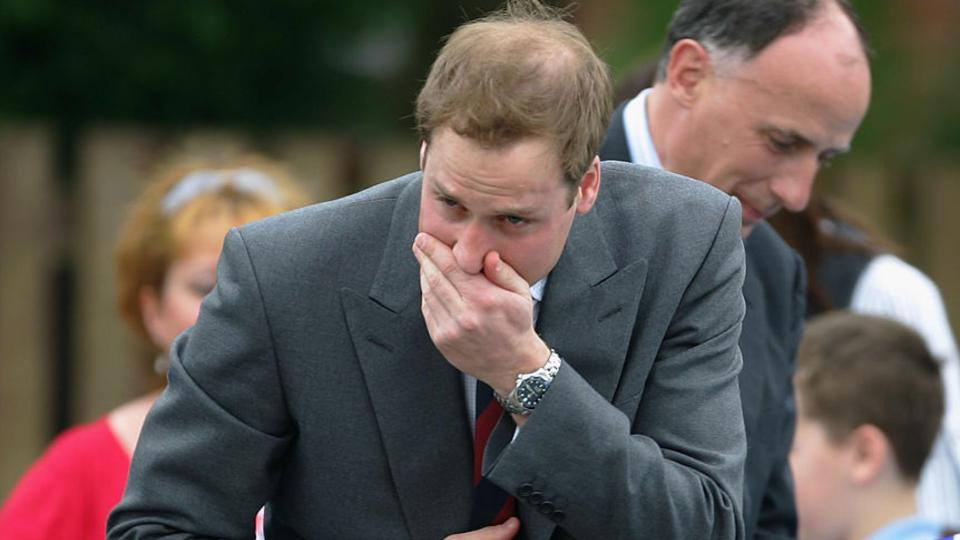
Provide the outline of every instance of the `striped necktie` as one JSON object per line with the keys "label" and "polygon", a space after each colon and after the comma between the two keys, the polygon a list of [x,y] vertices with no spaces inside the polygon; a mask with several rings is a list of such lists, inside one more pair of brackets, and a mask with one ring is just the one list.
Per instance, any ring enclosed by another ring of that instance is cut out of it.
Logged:
{"label": "striped necktie", "polygon": [[[483,457],[487,442],[503,411],[501,406],[493,397],[493,391],[486,383],[476,380],[474,438],[474,502],[471,517],[471,531],[495,524],[500,524],[515,514],[515,498],[482,476]],[[547,277],[531,286],[531,295],[533,299],[533,319],[535,324],[538,318],[540,301],[547,282]]]}
{"label": "striped necktie", "polygon": [[499,487],[482,476],[482,467],[484,451],[489,438],[503,411],[500,405],[493,397],[493,391],[488,385],[478,380],[476,390],[476,416],[474,446],[474,501],[471,519],[471,529],[474,530],[494,524],[500,524],[514,514],[515,499]]}

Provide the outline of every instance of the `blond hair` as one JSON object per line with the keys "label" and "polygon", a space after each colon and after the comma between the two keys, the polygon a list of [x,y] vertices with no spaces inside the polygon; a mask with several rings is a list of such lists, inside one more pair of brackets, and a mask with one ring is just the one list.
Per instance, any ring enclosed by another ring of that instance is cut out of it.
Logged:
{"label": "blond hair", "polygon": [[161,292],[170,265],[185,254],[195,233],[201,226],[217,224],[222,230],[300,206],[307,202],[306,196],[280,165],[259,156],[245,156],[228,162],[218,162],[196,158],[179,159],[160,171],[131,206],[125,223],[121,229],[115,255],[117,282],[117,306],[122,316],[135,333],[147,342],[151,341],[143,320],[139,294],[146,288]]}

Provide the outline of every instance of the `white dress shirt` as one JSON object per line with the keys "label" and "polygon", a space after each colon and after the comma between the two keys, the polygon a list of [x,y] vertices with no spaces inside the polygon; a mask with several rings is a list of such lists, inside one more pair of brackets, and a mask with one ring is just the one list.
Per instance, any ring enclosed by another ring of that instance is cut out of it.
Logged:
{"label": "white dress shirt", "polygon": [[625,137],[632,162],[660,169],[663,167],[655,148],[649,128],[646,105],[648,97],[652,91],[652,87],[644,90],[634,98],[630,100],[624,108],[623,114]]}
{"label": "white dress shirt", "polygon": [[891,318],[909,326],[922,336],[931,352],[940,363],[945,393],[945,413],[942,431],[936,440],[922,472],[918,493],[919,514],[940,523],[956,526],[960,525],[960,363],[956,341],[950,327],[942,298],[936,285],[921,271],[893,255],[885,254],[873,258],[859,278],[854,290],[850,307],[852,311]]}

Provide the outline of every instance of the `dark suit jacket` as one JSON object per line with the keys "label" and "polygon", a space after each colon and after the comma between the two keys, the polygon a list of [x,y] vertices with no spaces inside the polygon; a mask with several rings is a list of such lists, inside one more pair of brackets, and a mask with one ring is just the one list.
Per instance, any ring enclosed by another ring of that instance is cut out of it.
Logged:
{"label": "dark suit jacket", "polygon": [[[126,495],[110,517],[110,538],[152,538],[167,535],[249,538],[256,509],[269,500],[267,530],[270,538],[439,538],[468,528],[472,496],[471,439],[460,374],[439,354],[427,334],[420,309],[419,269],[410,249],[417,229],[421,179],[417,172],[347,198],[285,214],[232,231],[226,239],[215,290],[205,299],[197,325],[174,342],[168,386],[148,417],[136,449]],[[512,444],[513,422],[505,415],[493,434],[485,476],[517,497],[525,538],[741,538],[740,499],[745,440],[737,382],[741,361],[737,343],[744,309],[741,292],[744,265],[738,202],[705,184],[643,166],[604,163],[599,199],[593,211],[576,218],[559,262],[550,275],[538,320],[538,332],[566,359],[549,390]]]}
{"label": "dark suit jacket", "polygon": [[[795,538],[797,521],[791,475],[787,458],[792,441],[795,417],[792,382],[795,355],[802,333],[806,282],[802,260],[765,221],[756,226],[745,242],[747,270],[743,291],[747,309],[740,341],[744,364],[740,377],[740,388],[748,442],[744,492],[744,520],[748,538],[768,539]],[[601,159],[631,161],[623,125],[623,105],[616,112],[600,151]]]}

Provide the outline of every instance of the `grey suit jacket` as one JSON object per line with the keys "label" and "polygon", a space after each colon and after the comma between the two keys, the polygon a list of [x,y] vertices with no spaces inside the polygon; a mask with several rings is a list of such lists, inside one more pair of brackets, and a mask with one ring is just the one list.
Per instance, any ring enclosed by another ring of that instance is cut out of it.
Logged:
{"label": "grey suit jacket", "polygon": [[[743,293],[747,307],[740,342],[744,365],[739,378],[748,444],[745,477],[743,515],[747,537],[754,540],[784,540],[796,537],[797,520],[792,479],[788,457],[793,438],[795,415],[792,380],[794,371],[794,360],[802,334],[805,302],[806,280],[803,264],[799,257],[766,222],[757,225],[745,242],[746,272]],[[601,158],[629,161],[630,155],[624,130],[622,105],[615,113],[600,152]]]}
{"label": "grey suit jacket", "polygon": [[[125,497],[110,516],[110,538],[249,537],[256,509],[268,501],[268,538],[438,538],[467,529],[472,501],[472,450],[460,373],[446,362],[430,341],[421,315],[418,266],[410,250],[417,226],[421,179],[417,172],[349,197],[250,224],[228,234],[219,266],[217,287],[204,302],[198,323],[174,343],[168,387],[149,415],[138,444]],[[737,345],[744,308],[741,292],[744,266],[737,201],[701,183],[644,167],[610,162],[603,165],[601,192],[595,210],[576,218],[562,256],[550,276],[538,320],[538,332],[566,359],[549,391],[514,441],[507,445],[514,424],[504,416],[493,437],[500,440],[484,474],[517,497],[525,538],[741,538],[740,505],[745,439],[737,382],[741,361]]]}

